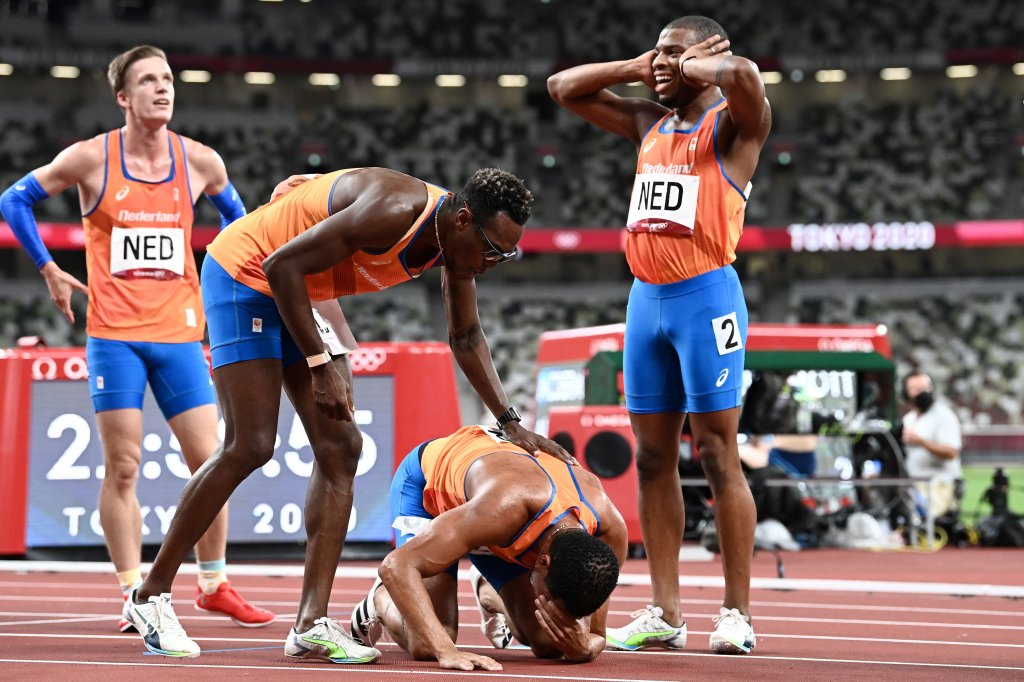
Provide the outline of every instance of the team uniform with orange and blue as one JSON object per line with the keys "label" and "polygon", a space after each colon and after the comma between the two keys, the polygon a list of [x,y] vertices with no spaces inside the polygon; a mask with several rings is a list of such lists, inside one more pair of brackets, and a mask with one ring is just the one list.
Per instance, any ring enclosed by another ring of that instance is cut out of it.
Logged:
{"label": "team uniform with orange and blue", "polygon": [[160,181],[145,181],[132,177],[125,163],[121,130],[106,133],[104,185],[95,206],[83,215],[88,277],[87,343],[86,348],[90,392],[96,412],[127,408],[142,409],[147,380],[167,420],[189,409],[217,402],[201,344],[205,324],[195,260],[190,246],[194,211],[184,143],[179,134],[167,133],[171,165],[168,176]]}
{"label": "team uniform with orange and blue", "polygon": [[707,109],[694,127],[679,130],[670,124],[676,112],[669,112],[650,129],[641,142],[636,175],[627,221],[626,257],[635,278],[628,301],[624,347],[624,378],[627,409],[632,413],[711,412],[740,406],[748,318],[742,289],[732,264],[741,233],[747,195],[725,173],[718,147],[718,122],[728,105],[724,99]]}
{"label": "team uniform with orange and blue", "polygon": [[[490,546],[472,551],[468,558],[498,593],[511,580],[532,570],[536,562],[539,541],[545,531],[571,515],[589,534],[596,535],[600,530],[600,520],[593,506],[583,494],[571,467],[551,456],[535,457],[519,447],[492,435],[479,426],[466,426],[447,437],[428,441],[413,449],[404,459],[396,471],[390,489],[390,500],[396,548],[402,546],[425,528],[432,519],[467,502],[465,480],[470,467],[483,457],[500,454],[526,457],[543,471],[549,482],[550,496],[546,505],[505,545]],[[457,577],[457,562],[445,571],[453,577]]]}
{"label": "team uniform with orange and blue", "polygon": [[[202,293],[208,319],[213,367],[255,359],[279,359],[285,367],[304,358],[291,337],[281,317],[262,266],[264,260],[280,247],[330,216],[333,192],[340,178],[354,168],[325,174],[302,184],[237,221],[210,244],[202,273]],[[448,193],[444,188],[424,183],[427,200],[424,209],[401,238],[389,248],[378,252],[361,250],[326,271],[307,276],[306,283],[310,301],[317,302],[384,289],[417,277],[438,262],[441,253],[420,269],[409,268],[405,254],[412,243],[432,222]]]}

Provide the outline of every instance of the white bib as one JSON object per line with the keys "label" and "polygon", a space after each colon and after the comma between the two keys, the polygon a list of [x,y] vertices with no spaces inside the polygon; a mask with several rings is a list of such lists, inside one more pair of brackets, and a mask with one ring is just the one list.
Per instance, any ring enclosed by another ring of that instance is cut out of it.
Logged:
{"label": "white bib", "polygon": [[111,238],[110,271],[112,276],[124,278],[142,278],[167,279],[175,276],[180,277],[184,276],[185,255],[184,230],[179,228],[134,228],[112,227]]}
{"label": "white bib", "polygon": [[627,218],[627,230],[634,232],[653,232],[682,235],[692,235],[695,219],[700,178],[698,176],[661,173],[642,173],[636,175]]}

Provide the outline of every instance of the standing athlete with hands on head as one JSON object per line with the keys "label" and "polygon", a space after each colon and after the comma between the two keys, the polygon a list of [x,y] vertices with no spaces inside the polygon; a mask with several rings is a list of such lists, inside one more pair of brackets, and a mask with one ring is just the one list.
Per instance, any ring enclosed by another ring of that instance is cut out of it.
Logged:
{"label": "standing athlete with hands on head", "polygon": [[[479,395],[497,419],[506,439],[530,453],[548,452],[565,461],[574,461],[558,444],[523,428],[498,379],[477,310],[475,276],[513,257],[530,214],[531,194],[520,179],[496,168],[477,171],[460,192],[455,193],[384,167],[339,170],[298,184],[245,217],[210,243],[202,274],[203,299],[208,313],[214,379],[225,422],[225,436],[221,451],[188,482],[154,566],[136,595],[125,604],[125,618],[140,621],[166,595],[157,628],[147,645],[159,654],[199,656],[199,646],[187,637],[174,615],[168,595],[174,576],[196,536],[238,485],[273,456],[282,385],[308,434],[315,460],[304,510],[308,543],[302,592],[294,626],[284,647],[287,657],[316,658],[338,663],[367,663],[381,655],[378,650],[358,644],[327,613],[329,596],[348,525],[362,436],[352,417],[354,409],[350,368],[338,369],[326,353],[309,303],[376,291],[416,278],[435,264],[444,263],[442,282],[452,354]],[[432,409],[427,395],[422,409]]]}
{"label": "standing athlete with hands on head", "polygon": [[[194,472],[211,456],[218,445],[216,401],[201,344],[205,323],[196,264],[190,245],[195,203],[204,192],[222,216],[222,229],[246,212],[219,156],[213,149],[168,130],[175,101],[174,78],[163,51],[151,46],[137,46],[116,57],[109,65],[108,80],[126,121],[123,127],[71,145],[50,163],[25,175],[1,195],[0,209],[46,281],[52,299],[71,324],[75,321],[70,302],[73,291],[88,292],[86,352],[90,391],[104,454],[104,474],[98,506],[104,538],[125,598],[140,582],[142,512],[136,495],[143,426],[142,404],[148,382],[180,448],[188,468]],[[200,575],[196,607],[228,615],[239,624],[251,627],[270,624],[275,614],[252,606],[232,588],[224,573],[228,524],[227,507],[222,504],[194,534]],[[78,187],[86,247],[88,287],[56,264],[41,241],[31,206],[74,185]],[[124,632],[134,627],[123,619],[119,627]]]}
{"label": "standing athlete with hands on head", "polygon": [[[687,634],[680,607],[678,554],[684,529],[683,506],[678,470],[680,432],[689,413],[694,443],[713,492],[726,586],[724,601],[709,643],[713,652],[748,653],[755,643],[749,612],[749,590],[755,519],[754,503],[740,465],[737,441],[748,311],[733,267],[751,180],[771,125],[771,113],[757,66],[731,53],[725,31],[716,21],[696,15],[673,20],[662,30],[655,49],[631,60],[584,65],[555,74],[548,81],[549,92],[560,105],[638,146],[638,165],[627,221],[626,256],[635,278],[627,309],[624,367],[626,402],[637,443],[640,513],[655,602],[624,628],[609,629],[609,645],[630,650],[649,645],[683,649]],[[657,93],[657,101],[617,96],[607,88],[640,80]]]}

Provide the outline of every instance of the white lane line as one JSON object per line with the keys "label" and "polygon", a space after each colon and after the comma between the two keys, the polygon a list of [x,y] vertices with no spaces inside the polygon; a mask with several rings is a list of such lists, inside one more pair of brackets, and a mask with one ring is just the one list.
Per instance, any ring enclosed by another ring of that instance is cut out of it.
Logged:
{"label": "white lane line", "polygon": [[20,621],[0,621],[0,627],[9,626],[17,626],[47,624],[65,624],[85,622],[97,622],[114,620],[109,616],[93,616],[89,617],[67,618],[62,617],[47,619],[40,619]]}
{"label": "white lane line", "polygon": [[[439,675],[450,676],[454,673],[446,670],[400,669],[374,667],[370,669],[353,666],[344,666],[313,668],[299,666],[273,666],[265,665],[253,666],[224,664],[137,662],[126,663],[103,661],[25,659],[0,659],[0,663],[15,663],[129,667],[137,666],[223,669],[238,670],[267,670],[366,674],[372,669],[374,675],[393,674]],[[1024,667],[991,665],[893,661],[775,656],[721,656],[709,653],[696,653],[674,652],[667,655],[691,657],[713,658],[725,665],[735,662],[762,665],[774,661],[780,661],[908,667],[989,670],[1024,671]],[[541,675],[533,673],[527,675],[498,672],[457,671],[459,677],[482,676],[492,679],[507,677],[519,679],[578,680],[590,682],[672,682],[650,679]],[[631,653],[666,655],[661,652],[612,652],[616,655]]]}
{"label": "white lane line", "polygon": [[486,677],[489,681],[506,678],[532,680],[560,680],[592,682],[674,682],[670,679],[650,678],[644,679],[607,677],[586,677],[574,675],[562,675],[516,674],[503,672],[477,671],[463,671],[385,668],[378,666],[348,665],[338,665],[331,667],[304,667],[301,663],[288,666],[219,665],[215,664],[189,663],[180,664],[152,662],[125,663],[104,661],[76,661],[0,659],[0,663],[22,663],[41,664],[128,667],[150,667],[177,668],[182,670],[198,668],[221,670],[265,670],[312,673],[351,673],[365,677],[370,674],[375,678],[385,675],[410,675],[451,677],[454,673],[461,677]]}
{"label": "white lane line", "polygon": [[[1020,609],[1009,610],[926,607],[915,605],[895,605],[887,601],[883,607],[888,610],[953,615],[973,615],[1024,618],[1024,612]],[[878,611],[881,605],[825,602],[800,602],[752,600],[753,607],[819,610]],[[89,583],[0,581],[0,588],[28,589],[37,588],[49,591],[64,590],[80,592],[86,589],[110,593],[116,591],[112,583]],[[258,600],[259,604],[271,606],[294,606],[302,590],[297,582],[294,587],[265,587],[246,585],[243,590],[247,593],[283,593],[295,595],[296,601],[272,601]],[[682,602],[686,605],[708,605],[716,607],[721,606],[721,600],[692,598],[682,595]],[[643,604],[651,603],[651,596],[634,597],[616,594],[613,601]],[[332,594],[336,596],[358,595],[365,596],[365,590],[334,587]],[[78,597],[79,600],[113,604],[122,602],[120,597]],[[469,599],[473,595],[467,591],[458,596]],[[36,597],[24,596],[25,601],[30,601]]]}
{"label": "white lane line", "polygon": [[[857,580],[752,578],[751,588],[790,591],[817,591],[975,596],[1024,597],[1024,586],[959,583],[881,581]],[[88,573],[111,573],[110,562],[75,562],[2,560],[0,570],[24,574],[30,572]],[[303,565],[283,565],[233,564],[230,570],[233,575],[270,577],[301,576],[304,571]],[[724,578],[720,576],[680,576],[680,584],[684,587],[724,587]],[[334,575],[340,578],[377,578],[377,567],[339,566]],[[650,585],[650,576],[645,573],[627,573],[620,575],[619,585]],[[195,574],[198,568],[191,564],[183,564],[178,574]],[[469,579],[469,570],[461,570],[458,577]],[[152,564],[142,564],[142,571],[147,573]]]}

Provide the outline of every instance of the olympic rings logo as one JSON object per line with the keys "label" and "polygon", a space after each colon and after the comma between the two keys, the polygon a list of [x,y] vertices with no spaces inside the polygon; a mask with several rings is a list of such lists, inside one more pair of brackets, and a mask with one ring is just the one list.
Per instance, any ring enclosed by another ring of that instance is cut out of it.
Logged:
{"label": "olympic rings logo", "polygon": [[[58,362],[50,357],[41,357],[34,360],[32,366],[32,379],[37,381],[44,380],[53,380],[58,378]],[[88,370],[85,358],[81,357],[70,357],[65,360],[61,369],[64,377],[69,380],[81,380],[88,378]]]}
{"label": "olympic rings logo", "polygon": [[386,351],[378,349],[357,349],[349,353],[349,361],[353,371],[375,372],[386,363],[388,355]]}

